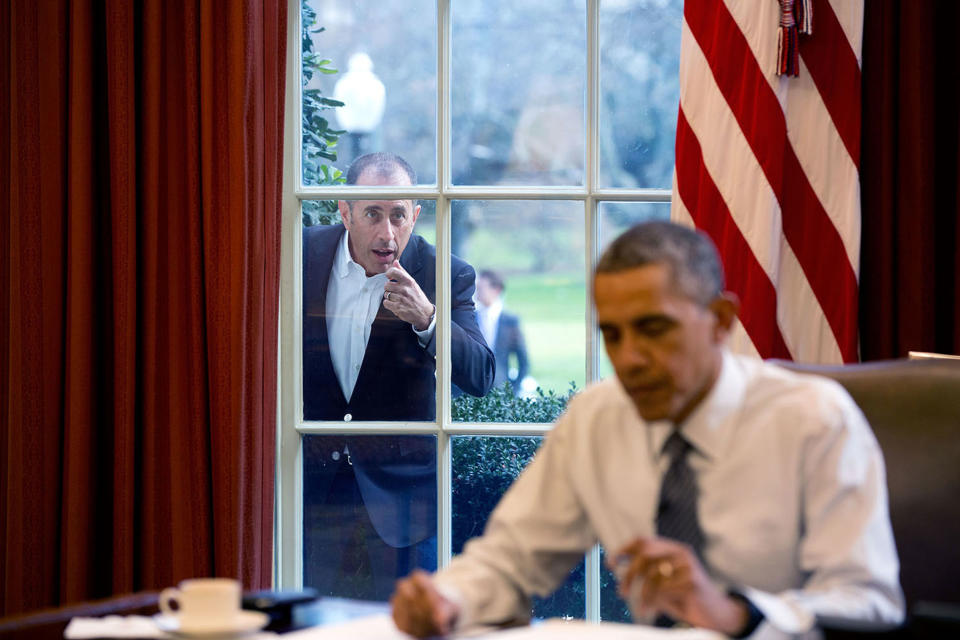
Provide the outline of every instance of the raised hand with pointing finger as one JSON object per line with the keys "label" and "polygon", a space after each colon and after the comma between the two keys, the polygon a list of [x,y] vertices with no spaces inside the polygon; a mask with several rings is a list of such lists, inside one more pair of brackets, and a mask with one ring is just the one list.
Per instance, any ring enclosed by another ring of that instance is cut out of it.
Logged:
{"label": "raised hand with pointing finger", "polygon": [[428,328],[435,313],[435,307],[430,301],[417,283],[404,269],[400,264],[399,260],[395,260],[386,272],[388,280],[385,286],[383,302],[384,307],[392,312],[400,319],[411,324],[417,331],[423,331]]}

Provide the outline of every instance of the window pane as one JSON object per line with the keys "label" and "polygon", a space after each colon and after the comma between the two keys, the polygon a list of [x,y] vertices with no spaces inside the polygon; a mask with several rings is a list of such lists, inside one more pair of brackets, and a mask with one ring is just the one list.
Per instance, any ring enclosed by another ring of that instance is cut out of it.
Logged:
{"label": "window pane", "polygon": [[586,62],[585,0],[570,0],[562,3],[551,0],[464,0],[452,4],[452,175],[454,184],[471,185],[515,184],[534,185],[583,185],[584,157]]}
{"label": "window pane", "polygon": [[609,622],[630,622],[632,618],[628,606],[618,595],[616,579],[613,573],[606,567],[606,550],[601,546],[600,551],[600,582],[601,586],[600,601],[600,619]]}
{"label": "window pane", "polygon": [[[304,86],[303,183],[308,186],[327,184],[321,166],[325,164],[345,171],[353,159],[363,153],[383,150],[401,153],[416,170],[422,185],[436,182],[436,6],[434,0],[407,0],[398,3],[379,0],[353,0],[347,3],[328,0],[303,0],[303,82]],[[335,162],[318,154],[324,150],[324,121],[329,121],[329,129],[346,131],[330,151],[338,154]],[[345,103],[341,108],[323,108],[321,97],[336,98]],[[338,72],[325,73],[314,63],[330,60],[324,67]]]}
{"label": "window pane", "polygon": [[[433,421],[436,414],[435,354],[424,346],[409,321],[400,318],[384,305],[383,297],[387,276],[382,273],[389,267],[371,255],[374,249],[386,247],[400,248],[398,241],[390,241],[382,227],[365,227],[366,219],[360,216],[349,237],[350,249],[343,250],[344,229],[338,213],[329,213],[324,201],[303,201],[304,225],[312,214],[319,218],[319,224],[303,227],[303,414],[305,420],[332,421]],[[436,236],[435,200],[422,200],[420,212],[399,261],[429,301],[436,302],[435,260],[431,245]],[[353,211],[365,211],[368,203],[349,201]],[[413,218],[414,202],[405,201]],[[387,207],[391,202],[374,204]]]}
{"label": "window pane", "polygon": [[657,220],[670,221],[670,202],[600,202],[598,207],[599,219],[599,240],[598,245],[600,254],[615,239],[626,230],[639,223]]}
{"label": "window pane", "polygon": [[674,144],[679,97],[679,55],[683,4],[682,0],[600,0],[600,72],[599,121],[600,185],[604,187],[634,187],[669,188],[674,161]]}
{"label": "window pane", "polygon": [[395,580],[418,567],[431,571],[437,568],[436,543],[437,480],[436,475],[436,437],[432,435],[324,436],[306,435],[302,437],[304,493],[303,516],[304,586],[317,588],[320,594],[383,601],[388,599],[393,590]]}
{"label": "window pane", "polygon": [[[482,533],[489,515],[507,488],[532,459],[542,440],[541,436],[455,436],[451,438],[452,456],[452,550],[454,554],[460,553],[466,541]],[[539,618],[562,617],[585,618],[585,599],[584,562],[581,561],[558,591],[546,598],[534,598],[533,616]]]}
{"label": "window pane", "polygon": [[[639,223],[654,220],[669,220],[670,214],[670,202],[601,202],[598,207],[599,217],[599,253],[602,254],[603,250],[618,236],[632,226]],[[613,374],[613,369],[603,345],[602,336],[598,333],[598,345],[601,346],[598,373],[600,379],[606,378]]]}
{"label": "window pane", "polygon": [[573,384],[582,389],[585,379],[585,312],[586,290],[584,278],[583,204],[564,201],[456,201],[452,203],[452,243],[454,251],[471,263],[478,273],[477,316],[483,333],[497,358],[494,390],[480,401],[463,394],[453,398],[454,420],[474,422],[551,422],[561,410]]}

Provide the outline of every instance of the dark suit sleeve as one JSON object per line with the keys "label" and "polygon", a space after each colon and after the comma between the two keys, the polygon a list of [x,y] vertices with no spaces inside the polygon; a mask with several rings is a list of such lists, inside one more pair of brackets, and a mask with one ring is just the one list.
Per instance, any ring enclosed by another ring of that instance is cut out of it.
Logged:
{"label": "dark suit sleeve", "polygon": [[529,370],[529,365],[528,356],[523,333],[520,325],[519,318],[515,318],[513,329],[513,342],[511,345],[511,350],[516,353],[518,364],[518,373],[515,379],[516,382],[515,387],[519,392],[519,385],[527,375]]}
{"label": "dark suit sleeve", "polygon": [[473,298],[475,287],[475,273],[472,267],[458,258],[452,257],[451,264],[452,279],[451,286],[452,306],[451,321],[451,343],[452,383],[465,392],[475,396],[483,396],[492,388],[495,372],[495,362],[493,353],[486,344],[478,324]]}

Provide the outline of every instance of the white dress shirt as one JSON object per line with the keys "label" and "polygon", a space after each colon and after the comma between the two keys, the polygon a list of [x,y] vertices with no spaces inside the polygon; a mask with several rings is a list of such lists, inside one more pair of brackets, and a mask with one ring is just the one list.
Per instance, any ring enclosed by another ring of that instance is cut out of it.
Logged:
{"label": "white dress shirt", "polygon": [[[796,374],[766,363],[725,353],[721,373],[710,393],[680,428],[695,449],[689,458],[699,486],[698,515],[705,537],[704,555],[710,576],[722,587],[739,588],[767,617],[752,637],[785,637],[812,632],[817,617],[888,623],[902,621],[904,604],[898,579],[899,565],[888,516],[885,473],[880,449],[859,408],[837,383],[823,378]],[[608,379],[574,397],[533,460],[493,512],[483,536],[468,543],[463,553],[436,576],[439,587],[463,606],[458,625],[500,622],[529,615],[528,595],[552,593],[587,549],[598,541],[612,553],[639,536],[654,536],[661,478],[669,462],[659,453],[672,427],[668,422],[645,423],[616,379]]]}
{"label": "white dress shirt", "polygon": [[[352,259],[349,249],[349,231],[345,230],[337,248],[328,282],[326,302],[326,319],[331,361],[345,399],[350,400],[359,374],[370,335],[372,324],[378,312],[387,282],[387,274],[378,274],[368,277],[364,268]],[[418,331],[411,326],[422,346],[432,345],[435,323],[435,317],[424,331]]]}
{"label": "white dress shirt", "polygon": [[503,301],[499,298],[488,306],[478,302],[477,307],[478,319],[481,331],[488,346],[492,349],[494,348],[496,339],[499,319],[503,309]]}

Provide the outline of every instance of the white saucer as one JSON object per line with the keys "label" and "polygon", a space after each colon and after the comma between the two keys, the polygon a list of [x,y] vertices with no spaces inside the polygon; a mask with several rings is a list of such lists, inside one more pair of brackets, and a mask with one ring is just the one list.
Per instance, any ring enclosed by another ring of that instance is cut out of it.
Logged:
{"label": "white saucer", "polygon": [[269,616],[265,613],[257,611],[240,610],[234,618],[227,620],[190,620],[185,623],[176,617],[158,614],[153,617],[158,628],[162,631],[185,637],[198,638],[228,638],[251,633],[259,630],[266,626],[269,621]]}

